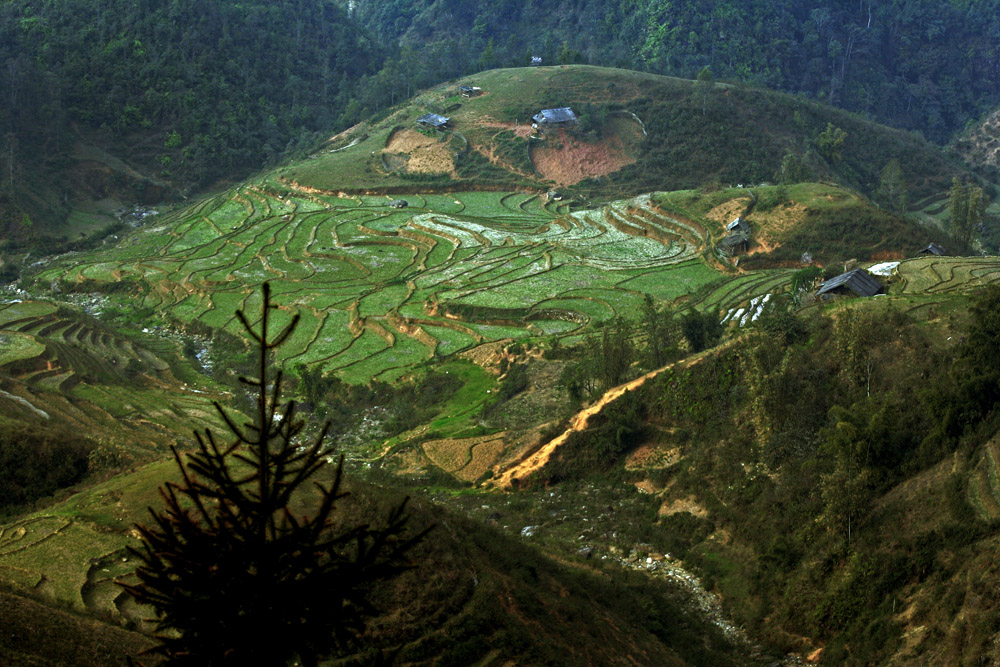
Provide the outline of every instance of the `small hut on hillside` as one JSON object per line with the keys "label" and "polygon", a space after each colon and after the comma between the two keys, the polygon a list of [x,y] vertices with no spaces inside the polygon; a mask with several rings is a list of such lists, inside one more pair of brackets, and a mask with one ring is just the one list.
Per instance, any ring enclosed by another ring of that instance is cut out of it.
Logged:
{"label": "small hut on hillside", "polygon": [[946,251],[944,247],[936,243],[932,242],[926,247],[920,250],[918,254],[925,255],[942,256],[946,255]]}
{"label": "small hut on hillside", "polygon": [[542,110],[531,118],[538,127],[559,127],[573,125],[578,122],[578,118],[570,107],[547,109]]}
{"label": "small hut on hillside", "polygon": [[741,231],[727,235],[717,243],[716,248],[721,254],[727,257],[731,257],[738,252],[746,252],[750,246],[750,235],[746,232]]}
{"label": "small hut on hillside", "polygon": [[825,281],[817,292],[817,298],[826,295],[846,295],[853,294],[864,297],[869,297],[883,292],[883,285],[865,269],[857,268]]}
{"label": "small hut on hillside", "polygon": [[458,89],[459,94],[463,97],[473,97],[477,96],[482,93],[482,88],[475,86],[459,86]]}
{"label": "small hut on hillside", "polygon": [[750,224],[741,218],[743,217],[737,217],[725,227],[728,233],[744,233],[749,234],[750,230]]}
{"label": "small hut on hillside", "polygon": [[417,123],[422,126],[437,129],[442,129],[446,128],[450,120],[450,118],[433,113],[427,113],[417,119]]}

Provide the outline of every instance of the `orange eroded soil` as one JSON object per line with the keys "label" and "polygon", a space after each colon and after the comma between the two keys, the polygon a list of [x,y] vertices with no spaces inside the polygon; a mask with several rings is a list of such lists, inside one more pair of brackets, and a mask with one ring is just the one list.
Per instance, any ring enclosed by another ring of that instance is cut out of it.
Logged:
{"label": "orange eroded soil", "polygon": [[406,170],[411,173],[449,173],[454,175],[454,162],[451,154],[443,142],[439,141],[436,137],[429,137],[409,128],[398,131],[394,134],[383,152],[388,154],[407,155],[406,164]]}
{"label": "orange eroded soil", "polygon": [[572,185],[590,177],[608,175],[632,164],[637,160],[628,155],[624,140],[618,135],[607,136],[594,143],[586,143],[571,136],[563,129],[556,134],[550,132],[544,144],[534,147],[531,153],[531,159],[537,171],[543,177],[554,181],[559,185]]}
{"label": "orange eroded soil", "polygon": [[658,516],[669,516],[675,514],[686,512],[700,518],[704,518],[708,516],[707,510],[697,503],[694,496],[688,496],[683,498],[679,498],[669,501],[664,502],[658,511]]}
{"label": "orange eroded soil", "polygon": [[542,469],[549,461],[552,455],[569,437],[572,433],[586,429],[592,416],[599,414],[604,407],[618,399],[627,392],[637,388],[653,377],[679,364],[692,365],[701,361],[699,357],[689,362],[677,362],[649,372],[636,379],[608,390],[596,403],[582,410],[573,417],[567,430],[515,465],[505,471],[493,484],[499,488],[510,489],[517,480],[526,478]]}

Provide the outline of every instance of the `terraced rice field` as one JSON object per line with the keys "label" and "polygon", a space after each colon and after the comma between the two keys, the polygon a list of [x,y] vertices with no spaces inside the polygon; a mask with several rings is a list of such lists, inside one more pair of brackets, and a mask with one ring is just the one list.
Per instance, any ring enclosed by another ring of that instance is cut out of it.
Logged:
{"label": "terraced rice field", "polygon": [[165,450],[167,445],[186,437],[192,428],[217,427],[220,422],[210,401],[224,396],[209,379],[192,371],[176,376],[170,362],[179,359],[180,343],[162,339],[151,339],[140,344],[88,317],[59,309],[51,303],[36,301],[0,303],[0,373],[4,378],[4,388],[0,393],[0,419],[23,420],[60,425],[90,434],[98,441],[121,444],[133,452]]}
{"label": "terraced rice field", "polygon": [[971,292],[986,285],[1000,280],[1000,258],[994,257],[929,257],[909,260],[900,263],[897,270],[902,286],[902,292],[910,294],[950,294]]}
{"label": "terraced rice field", "polygon": [[150,610],[139,607],[117,584],[135,582],[135,561],[129,557],[126,547],[139,544],[133,529],[135,522],[148,520],[147,507],[159,505],[158,488],[163,481],[177,476],[174,461],[166,460],[143,467],[95,486],[37,513],[28,515],[6,524],[0,524],[0,581],[33,591],[39,596],[53,599],[78,611],[86,611],[123,622],[141,623],[151,617]]}
{"label": "terraced rice field", "polygon": [[[128,236],[116,250],[55,262],[39,276],[39,283],[93,281],[99,286],[125,281],[132,295],[118,300],[122,308],[147,307],[163,321],[184,326],[195,320],[240,335],[235,309],[255,312],[259,284],[268,279],[285,318],[299,314],[302,324],[281,351],[280,363],[318,365],[350,382],[394,378],[424,360],[453,355],[483,343],[509,338],[572,337],[615,317],[637,318],[646,293],[665,303],[682,299],[725,275],[703,263],[709,241],[704,225],[688,217],[668,211],[645,195],[592,210],[576,210],[533,194],[478,192],[406,196],[408,208],[390,208],[390,196],[343,196],[298,188],[278,180],[266,180],[234,190],[167,217]],[[760,276],[738,289],[715,292],[697,306],[725,310],[729,300],[747,300],[756,286],[771,290],[780,279]]]}

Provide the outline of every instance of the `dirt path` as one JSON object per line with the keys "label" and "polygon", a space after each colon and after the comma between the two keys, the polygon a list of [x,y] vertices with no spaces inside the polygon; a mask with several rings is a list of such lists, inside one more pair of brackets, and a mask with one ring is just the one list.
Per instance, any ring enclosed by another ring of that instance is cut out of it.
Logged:
{"label": "dirt path", "polygon": [[502,489],[510,489],[516,481],[526,478],[542,469],[549,461],[555,450],[565,442],[572,433],[584,430],[588,425],[591,417],[601,412],[604,407],[618,399],[628,391],[634,390],[650,379],[676,366],[684,367],[696,364],[703,358],[703,353],[694,358],[682,360],[651,371],[636,379],[608,390],[598,401],[574,415],[567,430],[515,465],[507,470],[495,480],[494,485]]}
{"label": "dirt path", "polygon": [[513,122],[485,121],[481,121],[476,124],[482,127],[485,127],[512,130],[517,137],[526,138],[530,135],[532,128],[530,123],[516,124]]}

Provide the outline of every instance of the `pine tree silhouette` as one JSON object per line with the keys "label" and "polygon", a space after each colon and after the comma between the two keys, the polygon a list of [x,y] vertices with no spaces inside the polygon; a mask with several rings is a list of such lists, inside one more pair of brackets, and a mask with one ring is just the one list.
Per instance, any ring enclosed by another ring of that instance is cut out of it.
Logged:
{"label": "pine tree silhouette", "polygon": [[[385,517],[383,526],[375,528],[363,523],[347,527],[334,522],[336,502],[348,494],[342,490],[343,455],[328,486],[310,480],[329,464],[323,446],[329,422],[311,445],[299,443],[303,423],[295,418],[295,402],[280,404],[281,371],[269,371],[271,352],[288,339],[298,322],[297,316],[276,336],[269,338],[270,286],[264,283],[259,334],[240,310],[236,315],[258,348],[259,374],[257,379],[240,378],[257,396],[254,422],[239,426],[217,402],[216,407],[234,438],[222,446],[210,430],[196,434],[198,449],[186,457],[172,449],[182,477],[180,483],[167,482],[160,490],[166,508],[159,512],[149,509],[154,523],[137,527],[145,543],[131,551],[140,561],[137,584],[124,587],[140,602],[156,609],[158,644],[151,652],[165,656],[170,664],[284,665],[296,660],[307,666],[316,664],[319,658],[345,648],[364,629],[365,619],[374,611],[368,595],[372,583],[412,567],[405,554],[427,531],[405,538],[405,500]],[[294,512],[291,506],[312,500],[311,513]]]}

